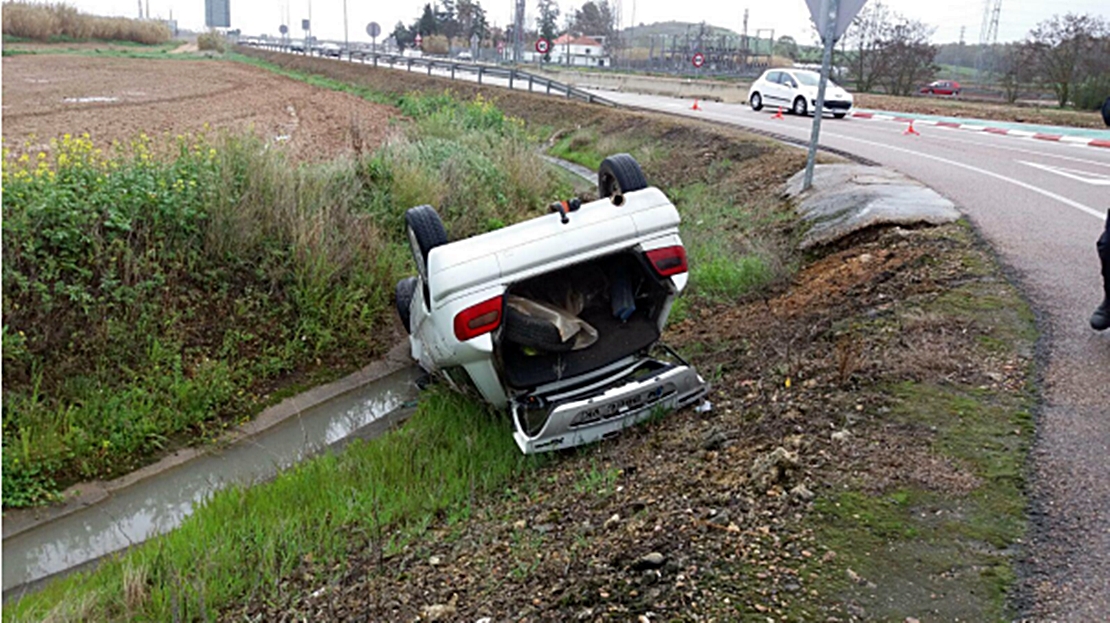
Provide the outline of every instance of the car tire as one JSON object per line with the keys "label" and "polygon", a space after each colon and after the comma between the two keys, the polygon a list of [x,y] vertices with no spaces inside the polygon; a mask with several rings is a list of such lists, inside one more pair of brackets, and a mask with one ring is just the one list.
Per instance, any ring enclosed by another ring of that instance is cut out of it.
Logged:
{"label": "car tire", "polygon": [[750,106],[753,111],[760,111],[763,107],[762,98],[760,94],[757,92],[753,93],[750,99]]}
{"label": "car tire", "polygon": [[646,179],[641,168],[635,159],[630,154],[622,153],[607,157],[601,164],[598,170],[598,190],[600,198],[610,198],[616,195],[621,195],[647,188]]}
{"label": "car tire", "polygon": [[573,348],[575,340],[562,341],[557,327],[552,323],[535,318],[515,309],[511,305],[506,305],[504,311],[504,319],[502,331],[502,340],[550,353],[556,353],[569,352]]}
{"label": "car tire", "polygon": [[405,214],[405,218],[410,247],[419,275],[426,283],[428,278],[427,267],[428,256],[431,250],[448,242],[446,231],[438,214],[430,205],[422,205],[408,209]]}
{"label": "car tire", "polygon": [[418,282],[418,278],[414,277],[409,277],[399,281],[396,285],[395,292],[395,303],[397,311],[403,326],[406,332],[411,334],[412,330],[411,325],[411,304]]}
{"label": "car tire", "polygon": [[833,113],[833,117],[837,119],[842,119],[846,117],[846,113]]}
{"label": "car tire", "polygon": [[796,115],[801,116],[806,116],[808,109],[808,105],[804,97],[799,96],[794,100],[792,108],[792,112]]}

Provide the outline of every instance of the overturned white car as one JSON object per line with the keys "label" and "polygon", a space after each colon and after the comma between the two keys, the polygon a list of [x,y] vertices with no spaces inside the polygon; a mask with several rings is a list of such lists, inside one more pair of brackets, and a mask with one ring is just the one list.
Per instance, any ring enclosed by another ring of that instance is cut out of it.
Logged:
{"label": "overturned white car", "polygon": [[397,310],[410,337],[412,355],[427,372],[438,375],[457,388],[471,383],[488,403],[511,411],[514,438],[524,454],[566,448],[609,437],[653,414],[689,405],[706,394],[705,383],[692,367],[658,341],[671,307],[687,282],[687,255],[678,233],[679,213],[662,192],[647,185],[638,163],[625,153],[606,158],[599,170],[599,200],[581,205],[575,200],[552,204],[552,213],[468,239],[450,242],[436,211],[430,206],[413,207],[405,215],[408,236],[418,274],[396,284]]}

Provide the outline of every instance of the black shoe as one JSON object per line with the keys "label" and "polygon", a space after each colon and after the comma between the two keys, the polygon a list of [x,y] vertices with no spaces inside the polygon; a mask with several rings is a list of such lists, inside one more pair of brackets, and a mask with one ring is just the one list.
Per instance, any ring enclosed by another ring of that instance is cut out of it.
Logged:
{"label": "black shoe", "polygon": [[1107,297],[1102,303],[1094,312],[1090,319],[1090,324],[1093,329],[1097,331],[1102,331],[1110,328],[1110,297]]}

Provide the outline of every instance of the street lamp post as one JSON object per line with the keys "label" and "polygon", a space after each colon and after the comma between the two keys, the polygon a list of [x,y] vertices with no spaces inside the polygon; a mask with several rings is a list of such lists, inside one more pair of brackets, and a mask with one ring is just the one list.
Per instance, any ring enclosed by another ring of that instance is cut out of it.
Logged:
{"label": "street lamp post", "polygon": [[344,0],[343,7],[345,42],[344,48],[347,53],[349,60],[350,58],[349,39],[348,30],[347,7],[347,0]]}

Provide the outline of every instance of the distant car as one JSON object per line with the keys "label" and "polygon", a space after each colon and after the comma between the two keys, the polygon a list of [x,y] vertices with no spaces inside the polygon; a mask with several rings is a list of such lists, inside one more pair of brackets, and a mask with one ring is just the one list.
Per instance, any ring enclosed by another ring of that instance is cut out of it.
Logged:
{"label": "distant car", "polygon": [[923,94],[937,95],[958,96],[961,90],[960,83],[953,81],[942,80],[940,81],[935,81],[924,87],[919,92]]}
{"label": "distant car", "polygon": [[468,61],[472,60],[472,56],[470,52],[466,51],[462,51],[457,54],[456,57],[457,60],[463,60]]}
{"label": "distant car", "polygon": [[[820,73],[801,69],[768,69],[749,88],[748,100],[753,110],[760,111],[764,106],[784,108],[798,115],[806,115],[812,113],[816,107],[817,92],[820,78]],[[843,118],[850,112],[853,105],[853,96],[837,85],[830,79],[827,85],[823,112],[830,113],[837,119]]]}

